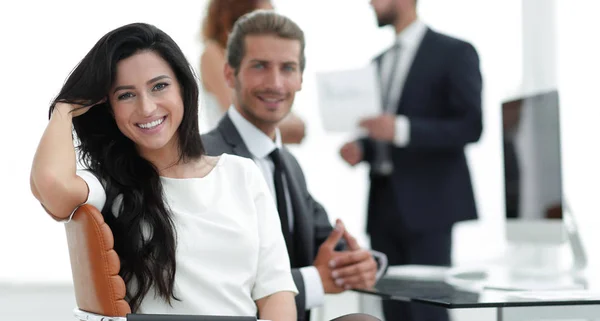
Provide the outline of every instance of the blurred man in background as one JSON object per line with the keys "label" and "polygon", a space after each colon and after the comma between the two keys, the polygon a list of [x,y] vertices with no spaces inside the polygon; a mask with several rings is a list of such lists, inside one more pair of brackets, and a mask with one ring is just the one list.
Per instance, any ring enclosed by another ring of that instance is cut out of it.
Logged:
{"label": "blurred man in background", "polygon": [[[369,197],[367,231],[370,235],[372,248],[387,254],[390,265],[414,264],[448,266],[451,262],[451,233],[454,222],[478,218],[469,170],[464,151],[466,145],[478,141],[482,131],[481,93],[482,85],[478,54],[471,44],[433,31],[417,17],[416,0],[370,0],[380,27],[391,25],[395,28],[396,36],[393,46],[377,57],[374,62],[378,67],[382,92],[382,112],[380,116],[362,120],[361,125],[368,133],[368,137],[345,144],[339,153],[350,166],[363,161],[369,162],[371,184]],[[445,311],[385,301],[383,307],[387,321],[436,321],[449,319]]]}

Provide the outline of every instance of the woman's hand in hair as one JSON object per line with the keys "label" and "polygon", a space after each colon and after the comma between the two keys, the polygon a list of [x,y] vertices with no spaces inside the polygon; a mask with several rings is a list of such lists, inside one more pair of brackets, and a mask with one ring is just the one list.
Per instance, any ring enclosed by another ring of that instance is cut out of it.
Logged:
{"label": "woman's hand in hair", "polygon": [[61,113],[64,112],[71,113],[72,116],[75,117],[82,115],[95,106],[102,103],[106,102],[106,98],[104,98],[94,103],[92,103],[83,101],[79,103],[75,103],[57,102],[55,108],[59,110]]}
{"label": "woman's hand in hair", "polygon": [[77,168],[75,147],[73,141],[73,117],[83,114],[93,106],[106,101],[102,99],[95,102],[87,102],[80,100],[68,100],[62,99],[54,104],[48,125],[41,139],[34,157],[31,171],[30,184],[33,195],[41,202],[45,210],[56,219],[67,219],[75,208],[86,201],[89,191],[86,182],[76,174]]}

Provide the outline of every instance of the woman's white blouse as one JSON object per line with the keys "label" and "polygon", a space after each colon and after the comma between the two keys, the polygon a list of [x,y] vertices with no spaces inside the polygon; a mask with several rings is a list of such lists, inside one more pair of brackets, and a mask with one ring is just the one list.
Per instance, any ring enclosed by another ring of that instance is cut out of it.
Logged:
{"label": "woman's white blouse", "polygon": [[[166,314],[185,314],[255,316],[257,312],[255,300],[282,291],[298,293],[292,278],[289,260],[274,200],[259,170],[252,160],[223,153],[214,169],[204,178],[177,179],[161,177],[166,203],[170,208],[177,236],[175,288],[174,294],[180,301],[172,300],[172,307],[151,290],[144,299],[137,313]],[[85,180],[89,188],[88,203],[99,209],[103,208],[106,197],[103,186],[92,173],[81,169],[77,174]],[[116,201],[113,210],[119,207]]]}

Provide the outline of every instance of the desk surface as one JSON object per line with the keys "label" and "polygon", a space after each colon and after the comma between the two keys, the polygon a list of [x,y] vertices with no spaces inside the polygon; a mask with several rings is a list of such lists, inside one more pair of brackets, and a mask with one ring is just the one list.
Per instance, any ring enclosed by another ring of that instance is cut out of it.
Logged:
{"label": "desk surface", "polygon": [[[564,283],[558,280],[544,279],[552,285],[556,285],[556,289],[549,288],[542,290],[538,289],[534,290],[512,289],[507,288],[501,290],[488,287],[459,285],[453,284],[447,278],[439,277],[421,277],[417,275],[411,278],[410,275],[400,275],[392,273],[383,277],[372,290],[359,290],[359,292],[377,295],[384,299],[417,302],[436,305],[451,309],[501,307],[575,305],[600,305],[600,292],[589,291],[587,284],[579,279],[574,279],[571,287],[566,287]],[[440,272],[440,276],[444,274]]]}

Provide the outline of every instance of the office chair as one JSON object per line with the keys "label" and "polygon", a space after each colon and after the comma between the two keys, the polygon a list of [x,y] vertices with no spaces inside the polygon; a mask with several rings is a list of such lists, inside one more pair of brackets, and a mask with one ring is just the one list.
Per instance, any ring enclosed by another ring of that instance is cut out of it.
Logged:
{"label": "office chair", "polygon": [[123,280],[119,275],[120,263],[119,257],[113,248],[114,238],[111,230],[105,222],[101,213],[94,207],[90,205],[82,205],[73,215],[70,221],[65,224],[77,307],[73,311],[78,320],[91,321],[228,321],[257,321],[256,317],[203,316],[131,314],[130,306],[124,299],[126,292],[126,286]]}

